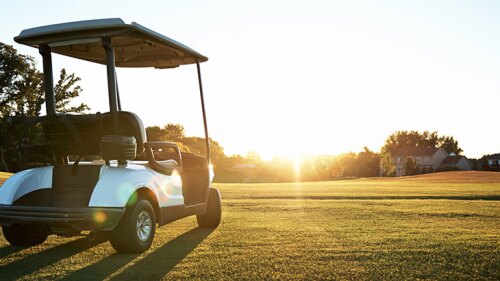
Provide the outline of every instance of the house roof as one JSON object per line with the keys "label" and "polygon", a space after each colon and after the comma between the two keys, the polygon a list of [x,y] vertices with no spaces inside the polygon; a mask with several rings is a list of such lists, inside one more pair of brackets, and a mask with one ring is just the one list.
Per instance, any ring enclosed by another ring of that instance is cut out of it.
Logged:
{"label": "house roof", "polygon": [[494,154],[487,157],[488,160],[500,160],[500,153],[496,153],[498,154]]}
{"label": "house roof", "polygon": [[405,156],[431,156],[435,154],[437,150],[440,150],[438,148],[432,147],[406,147],[396,152],[394,156],[398,157]]}
{"label": "house roof", "polygon": [[443,160],[441,164],[456,164],[465,156],[455,155],[453,156],[448,156]]}

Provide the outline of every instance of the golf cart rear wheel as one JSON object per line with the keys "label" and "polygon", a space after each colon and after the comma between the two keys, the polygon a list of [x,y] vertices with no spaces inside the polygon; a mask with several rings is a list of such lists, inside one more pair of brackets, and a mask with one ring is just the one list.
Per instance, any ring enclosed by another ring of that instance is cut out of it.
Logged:
{"label": "golf cart rear wheel", "polygon": [[217,227],[220,223],[221,217],[221,197],[218,189],[210,188],[209,191],[209,196],[207,204],[207,209],[205,214],[201,215],[197,215],[197,221],[199,226],[203,228],[213,228]]}
{"label": "golf cart rear wheel", "polygon": [[34,225],[14,224],[10,226],[2,226],[2,230],[5,238],[11,245],[16,246],[32,246],[40,244],[44,242],[48,236],[48,232],[47,229],[40,226]]}
{"label": "golf cart rear wheel", "polygon": [[111,232],[110,243],[117,252],[124,253],[140,253],[149,249],[154,238],[156,227],[156,221],[153,208],[150,202],[144,199],[140,199],[135,205],[127,209],[118,226]]}

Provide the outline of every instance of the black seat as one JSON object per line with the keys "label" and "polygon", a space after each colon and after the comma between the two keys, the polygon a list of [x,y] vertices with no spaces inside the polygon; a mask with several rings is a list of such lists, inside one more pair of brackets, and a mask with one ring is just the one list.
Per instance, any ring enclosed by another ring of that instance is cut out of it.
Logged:
{"label": "black seat", "polygon": [[113,132],[112,127],[113,122],[111,113],[109,112],[102,114],[102,122],[104,129],[104,133],[100,136],[106,135],[110,135],[114,134],[121,135],[131,136],[135,137],[137,145],[137,153],[142,153],[144,150],[144,145],[147,141],[146,132],[143,124],[141,119],[135,114],[131,112],[121,111],[118,114],[118,132]]}
{"label": "black seat", "polygon": [[118,112],[118,129],[114,131],[113,124],[113,119],[111,113],[79,115],[65,114],[59,114],[53,117],[48,116],[42,119],[41,123],[43,124],[46,141],[50,152],[57,156],[80,155],[98,155],[100,151],[100,144],[102,136],[107,135],[119,135],[132,136],[136,139],[137,145],[137,153],[144,151],[144,143],[147,141],[144,126],[139,117],[133,113],[124,111]]}

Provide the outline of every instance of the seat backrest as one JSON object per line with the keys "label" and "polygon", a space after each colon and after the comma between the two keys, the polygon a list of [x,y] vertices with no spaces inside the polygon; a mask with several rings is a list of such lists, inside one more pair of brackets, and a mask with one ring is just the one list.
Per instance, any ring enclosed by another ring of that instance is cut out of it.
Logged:
{"label": "seat backrest", "polygon": [[57,116],[44,118],[41,122],[43,125],[47,144],[51,153],[58,156],[77,155],[98,155],[100,151],[100,147],[101,137],[105,135],[119,134],[126,136],[134,136],[137,142],[137,153],[144,151],[144,143],[147,142],[145,129],[143,124],[138,116],[130,112],[120,111],[118,114],[118,129],[116,133],[113,127],[113,119],[111,113],[82,115],[60,114]]}
{"label": "seat backrest", "polygon": [[114,134],[128,136],[134,136],[136,140],[137,144],[137,153],[142,153],[144,150],[144,145],[147,141],[146,132],[143,124],[140,118],[135,114],[131,112],[121,111],[118,114],[118,131],[116,132],[113,131],[113,120],[112,116],[109,112],[102,114],[102,119],[103,131],[101,136],[106,135],[110,135]]}

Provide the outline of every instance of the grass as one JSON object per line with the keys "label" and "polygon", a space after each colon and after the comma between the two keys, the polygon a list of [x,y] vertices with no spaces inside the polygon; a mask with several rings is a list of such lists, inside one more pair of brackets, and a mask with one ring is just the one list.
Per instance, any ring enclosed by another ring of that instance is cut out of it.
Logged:
{"label": "grass", "polygon": [[158,231],[152,248],[142,255],[123,255],[115,253],[108,243],[93,243],[81,238],[63,238],[52,236],[44,244],[30,248],[11,247],[0,237],[0,279],[41,280],[134,280],[194,280],[217,279],[245,280],[266,279],[369,279],[500,280],[500,174],[471,172],[463,173],[454,172],[395,179],[361,179],[326,182],[275,184],[217,184],[223,196],[223,223],[214,231],[196,228],[196,220],[191,217],[166,225]]}

